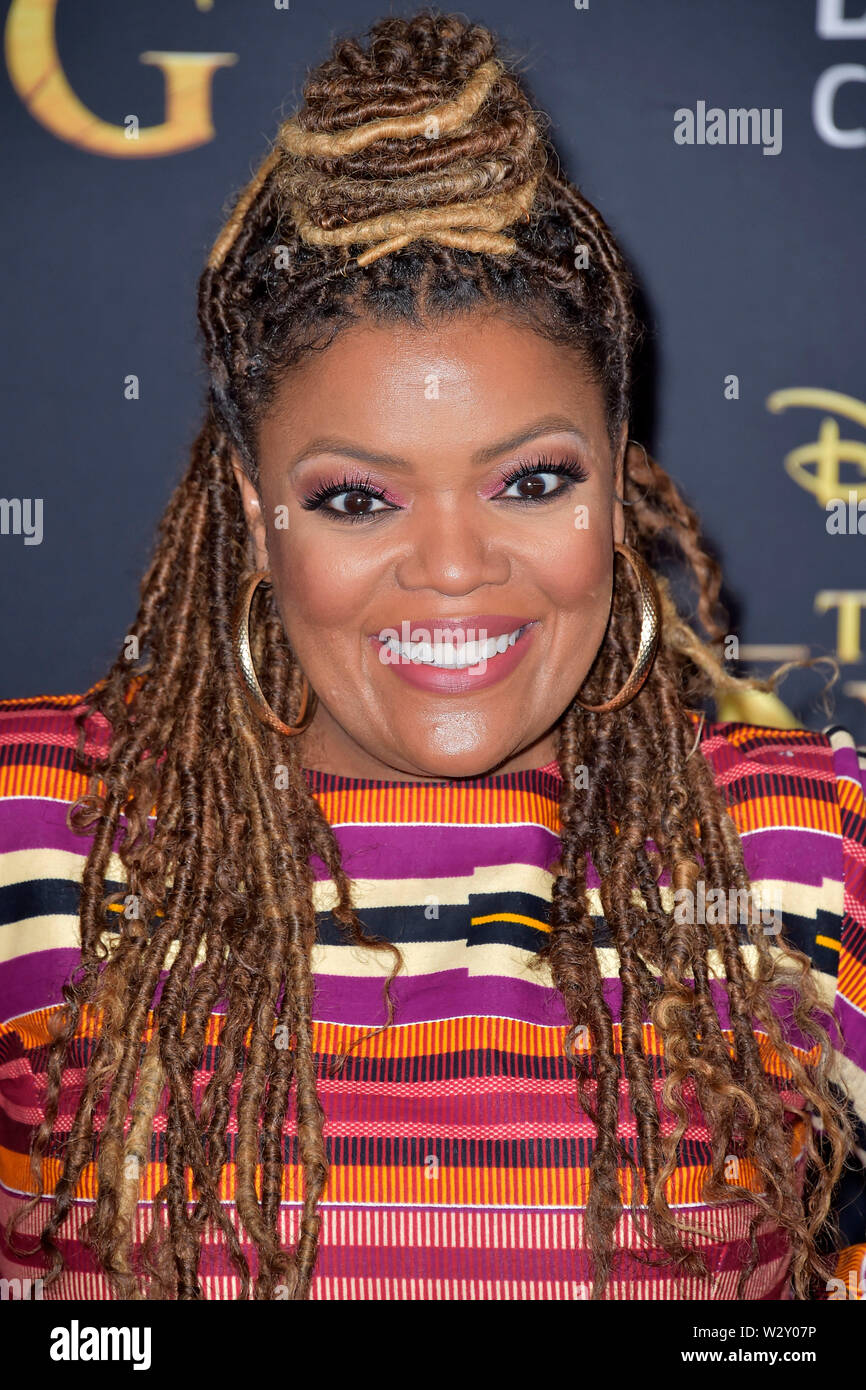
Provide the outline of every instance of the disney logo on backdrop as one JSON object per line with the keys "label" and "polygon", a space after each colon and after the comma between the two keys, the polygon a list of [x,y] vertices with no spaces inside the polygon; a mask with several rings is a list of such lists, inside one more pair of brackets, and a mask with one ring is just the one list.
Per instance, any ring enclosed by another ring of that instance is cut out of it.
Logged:
{"label": "disney logo on backdrop", "polygon": [[[797,407],[827,412],[819,424],[816,438],[791,450],[784,456],[784,467],[789,477],[801,488],[812,495],[825,512],[825,529],[829,535],[862,538],[866,535],[866,442],[841,436],[838,418],[849,420],[866,429],[866,403],[839,392],[818,388],[799,387],[776,391],[766,399],[767,409],[776,414]],[[835,656],[842,665],[856,665],[863,661],[863,615],[866,610],[866,589],[820,589],[814,596],[814,610],[820,614],[836,612]],[[845,693],[866,703],[866,683],[852,680],[841,687]]]}
{"label": "disney logo on backdrop", "polygon": [[[841,438],[839,424],[833,415],[851,420],[866,429],[866,403],[839,392],[817,388],[790,388],[774,392],[767,399],[767,408],[775,414],[792,407],[801,407],[830,412],[819,424],[817,438],[790,451],[783,460],[786,472],[798,486],[811,493],[828,514],[837,512],[840,501],[855,505],[855,514],[864,512],[860,505],[866,498],[866,442]],[[850,466],[843,474],[843,465]]]}

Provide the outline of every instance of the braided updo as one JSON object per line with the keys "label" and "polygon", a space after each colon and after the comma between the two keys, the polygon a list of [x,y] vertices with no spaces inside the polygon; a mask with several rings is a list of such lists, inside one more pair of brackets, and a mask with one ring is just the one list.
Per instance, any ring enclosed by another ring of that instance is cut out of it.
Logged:
{"label": "braided updo", "polygon": [[[545,137],[547,121],[497,55],[494,35],[461,19],[423,14],[412,20],[386,20],[373,27],[366,48],[355,38],[338,43],[333,56],[308,77],[303,108],[280,128],[273,149],[240,197],[214,246],[202,282],[201,317],[210,350],[215,404],[254,476],[253,429],[279,375],[317,331],[331,332],[354,314],[395,318],[468,309],[491,300],[521,316],[556,341],[585,345],[592,372],[604,388],[611,440],[628,414],[633,354],[640,332],[632,307],[633,279],[602,217],[559,173],[559,158]],[[360,278],[356,271],[373,264],[376,272]],[[254,246],[248,238],[253,225],[259,228]]]}
{"label": "braided updo", "polygon": [[[307,787],[296,747],[253,719],[233,656],[232,613],[251,548],[231,459],[236,452],[256,483],[257,428],[284,372],[355,319],[395,322],[492,309],[581,352],[604,397],[611,441],[628,418],[636,327],[631,276],[604,220],[563,175],[541,118],[484,27],[429,13],[376,23],[365,42],[345,39],[307,80],[304,103],[237,202],[201,276],[199,311],[210,383],[209,407],[186,474],[166,509],[132,634],[141,654],[131,677],[127,643],[86,700],[81,722],[99,712],[113,729],[109,753],[90,763],[94,789],[75,809],[76,826],[93,836],[81,894],[82,956],[50,1055],[45,1113],[34,1138],[33,1164],[62,1149],[63,1167],[42,1241],[54,1277],[62,1265],[58,1236],[95,1150],[99,1189],[88,1237],[118,1293],[200,1298],[199,1258],[205,1224],[218,1228],[236,1270],[239,1297],[309,1296],[330,1158],[313,1041],[311,952],[317,933],[309,858],[318,855],[335,885],[334,919],[358,945],[377,950],[357,917],[335,834]],[[686,1123],[685,1087],[696,1093],[710,1133],[704,1200],[748,1201],[752,1238],[740,1290],[757,1262],[757,1225],[767,1218],[788,1233],[797,1296],[831,1272],[817,1245],[851,1138],[821,1063],[807,1066],[786,1040],[771,1001],[780,980],[796,997],[800,1038],[826,1044],[807,958],[751,928],[747,958],[735,923],[678,924],[658,888],[662,871],[676,890],[703,877],[724,891],[748,887],[738,835],[697,744],[688,706],[733,679],[676,609],[661,577],[663,621],[658,653],[643,689],[627,707],[602,716],[570,704],[559,725],[562,857],[553,884],[546,966],[568,1009],[567,1055],[593,1128],[586,1227],[594,1264],[593,1297],[602,1297],[617,1260],[617,1237],[630,1168],[657,1247],[684,1269],[705,1274],[698,1238],[668,1207],[668,1185]],[[663,468],[632,444],[625,454],[626,541],[651,564],[661,546],[690,572],[706,636],[719,637],[719,569],[702,547],[697,521]],[[581,693],[588,702],[606,702],[627,680],[641,628],[628,574],[620,574],[608,632]],[[766,1074],[753,1025],[756,1018],[820,1122],[828,1152],[819,1162],[810,1126],[806,1138],[810,1201],[801,1196],[779,1093]],[[256,619],[256,666],[272,710],[291,724],[303,678],[269,592]],[[144,1261],[131,1236],[155,1108],[167,1091],[163,1180]],[[620,975],[623,1025],[617,1033],[604,995],[586,886],[590,855]],[[69,1134],[56,1124],[68,1057],[79,1059],[90,1007],[101,1009],[99,1037]],[[114,843],[141,916],[113,919],[113,950],[105,960],[105,882]],[[751,1191],[726,1178],[726,1155],[736,1152],[758,1177]],[[731,1030],[723,1031],[709,976],[724,970]],[[227,1163],[233,1162],[241,1233],[221,1200]],[[203,1095],[195,1088],[196,1067],[210,1046],[217,1062]],[[621,1079],[635,1118],[633,1138],[618,1127]],[[643,1019],[656,1025],[664,1056],[647,1057]],[[364,1059],[348,1056],[340,1083],[351,1087]],[[302,1197],[300,1217],[284,1215],[288,1193]],[[591,1053],[573,1048],[580,1029],[591,1033]],[[662,1134],[662,1097],[675,1128]],[[275,787],[274,766],[285,765],[289,780]],[[293,1045],[275,1049],[277,1028]],[[591,768],[589,791],[576,775]]]}

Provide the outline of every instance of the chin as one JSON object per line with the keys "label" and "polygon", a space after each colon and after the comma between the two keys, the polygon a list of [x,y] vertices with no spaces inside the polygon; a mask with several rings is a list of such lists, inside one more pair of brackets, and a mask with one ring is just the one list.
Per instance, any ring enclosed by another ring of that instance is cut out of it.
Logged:
{"label": "chin", "polygon": [[415,775],[439,779],[472,778],[495,773],[500,769],[500,765],[513,755],[508,752],[497,751],[493,752],[464,752],[450,756],[439,753],[421,754],[415,762]]}

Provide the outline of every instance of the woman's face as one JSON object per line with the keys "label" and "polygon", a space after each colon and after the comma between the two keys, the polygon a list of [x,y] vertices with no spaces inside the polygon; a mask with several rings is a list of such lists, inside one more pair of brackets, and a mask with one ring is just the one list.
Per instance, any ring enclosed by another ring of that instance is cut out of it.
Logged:
{"label": "woman's face", "polygon": [[503,316],[485,311],[425,327],[354,325],[286,375],[259,430],[260,495],[235,463],[259,568],[271,570],[276,602],[290,643],[319,702],[314,719],[298,741],[303,765],[350,776],[400,780],[456,778],[542,766],[555,756],[556,724],[582,684],[603,639],[611,604],[614,541],[623,539],[620,482],[626,427],[614,459],[607,437],[602,397],[577,352],[556,346]]}

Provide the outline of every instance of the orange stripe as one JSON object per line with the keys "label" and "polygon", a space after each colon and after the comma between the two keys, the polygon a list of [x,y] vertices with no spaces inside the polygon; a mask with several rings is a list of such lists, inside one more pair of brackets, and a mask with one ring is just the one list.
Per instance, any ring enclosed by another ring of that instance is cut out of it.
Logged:
{"label": "orange stripe", "polygon": [[[545,1026],[502,1018],[472,1015],[458,1018],[397,1026],[370,1034],[370,1028],[319,1022],[313,1023],[313,1048],[318,1055],[334,1056],[352,1047],[353,1055],[378,1060],[400,1060],[493,1048],[512,1055],[554,1059],[563,1056],[566,1026]],[[45,1046],[50,1041],[49,1024],[59,1007],[36,1011],[0,1026],[0,1037],[15,1033],[27,1049]],[[767,1034],[755,1032],[762,1064],[769,1075],[790,1077]],[[642,1032],[645,1055],[664,1056],[664,1043],[652,1023],[644,1022]],[[89,1005],[84,1006],[76,1037],[92,1039],[96,1036],[100,1014]],[[217,1044],[224,1016],[211,1014],[205,1033],[205,1046]],[[791,1048],[796,1058],[803,1064],[814,1065],[818,1061],[819,1047],[810,1050]],[[613,1024],[614,1051],[622,1055],[622,1024]],[[153,1012],[148,1013],[142,1041],[149,1041],[153,1027]],[[731,1030],[721,1030],[731,1046],[734,1038]],[[246,1041],[251,1037],[251,1027],[247,1032]]]}
{"label": "orange stripe", "polygon": [[435,822],[449,824],[485,825],[526,821],[537,823],[557,833],[559,828],[559,806],[557,800],[537,792],[519,788],[463,788],[419,783],[406,787],[397,785],[381,788],[341,789],[337,791],[313,792],[330,823],[361,822]]}
{"label": "orange stripe", "polygon": [[[590,1180],[587,1168],[489,1167],[468,1167],[440,1165],[435,1178],[429,1178],[427,1166],[333,1165],[322,1200],[351,1203],[417,1205],[526,1206],[586,1206]],[[702,1202],[703,1183],[710,1178],[709,1166],[676,1169],[665,1185],[665,1195],[671,1206]],[[0,1170],[5,1186],[24,1193],[34,1191],[28,1156],[0,1147]],[[165,1163],[149,1163],[143,1175],[140,1200],[152,1201],[169,1176]],[[303,1170],[297,1163],[284,1166],[284,1202],[300,1201],[303,1195]],[[86,1164],[76,1195],[77,1199],[94,1200],[98,1185],[96,1163]],[[218,1193],[222,1201],[236,1201],[236,1164],[228,1163],[223,1171]],[[739,1162],[737,1185],[750,1191],[759,1191],[759,1183],[753,1162],[744,1159]],[[51,1196],[62,1171],[62,1159],[52,1158],[44,1160],[45,1193]],[[634,1181],[631,1169],[618,1170],[619,1193],[625,1206],[631,1204]],[[646,1188],[643,1170],[638,1169],[638,1203],[646,1204]],[[186,1174],[187,1200],[193,1200],[196,1194],[189,1169]],[[256,1168],[256,1188],[260,1194],[261,1166]]]}
{"label": "orange stripe", "polygon": [[[87,792],[88,778],[83,774],[31,763],[0,767],[0,797],[41,797],[47,800],[74,802]],[[99,789],[103,789],[100,782]]]}
{"label": "orange stripe", "polygon": [[740,833],[768,828],[790,826],[799,829],[814,829],[837,835],[841,835],[841,824],[838,803],[797,796],[782,797],[770,795],[737,802],[728,809]]}

